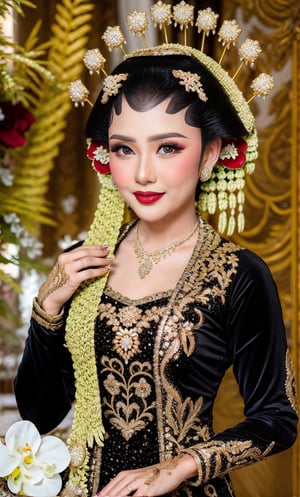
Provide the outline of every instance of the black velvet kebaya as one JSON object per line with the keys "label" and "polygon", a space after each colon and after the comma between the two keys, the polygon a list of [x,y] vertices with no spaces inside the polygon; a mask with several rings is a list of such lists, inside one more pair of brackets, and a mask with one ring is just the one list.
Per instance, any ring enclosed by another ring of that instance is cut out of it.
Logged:
{"label": "black velvet kebaya", "polygon": [[[287,348],[284,325],[276,287],[266,264],[253,253],[237,246],[221,237],[206,223],[202,222],[197,245],[175,289],[136,300],[130,299],[107,286],[101,299],[95,324],[95,349],[98,375],[101,388],[103,421],[106,432],[104,447],[91,449],[90,464],[89,495],[93,495],[106,484],[121,470],[145,467],[185,453],[191,454],[197,463],[198,476],[185,481],[170,495],[201,497],[231,497],[235,495],[230,482],[229,473],[233,470],[289,448],[295,440],[297,419],[294,376]],[[66,415],[74,399],[75,386],[71,359],[64,343],[64,316],[50,323],[41,308],[35,303],[26,347],[15,383],[16,396],[21,415],[35,423],[43,433],[52,430]],[[224,374],[231,365],[245,403],[245,420],[219,433],[214,433],[212,414],[215,397]]]}

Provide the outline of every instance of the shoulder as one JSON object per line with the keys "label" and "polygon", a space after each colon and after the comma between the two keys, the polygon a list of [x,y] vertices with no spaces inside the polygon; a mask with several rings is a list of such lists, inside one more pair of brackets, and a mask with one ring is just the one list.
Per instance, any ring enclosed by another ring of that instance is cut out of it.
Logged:
{"label": "shoulder", "polygon": [[277,285],[274,279],[268,264],[257,254],[250,250],[243,248],[238,253],[238,263],[236,272],[232,279],[228,295],[230,295],[233,302],[239,303],[241,300],[245,303],[242,305],[252,305],[256,310],[259,309],[267,314],[267,309],[277,315],[276,309],[280,310],[278,304],[280,302]]}
{"label": "shoulder", "polygon": [[245,248],[240,251],[239,256],[239,272],[240,274],[244,273],[247,274],[254,280],[258,283],[263,280],[264,281],[266,280],[273,281],[273,277],[271,273],[270,269],[267,263],[257,254]]}
{"label": "shoulder", "polygon": [[256,253],[246,248],[241,246],[217,233],[215,229],[207,223],[204,223],[204,237],[205,241],[200,250],[201,255],[207,259],[207,264],[213,272],[219,271],[221,274],[226,272],[227,278],[230,273],[233,282],[237,277],[243,277],[244,280],[252,281],[257,284],[263,281],[273,282],[273,278],[267,263]]}
{"label": "shoulder", "polygon": [[230,255],[234,255],[237,259],[240,270],[244,270],[249,271],[254,273],[252,274],[270,273],[269,267],[265,261],[259,255],[252,251],[232,241],[217,233],[214,228],[207,223],[204,223],[205,235],[206,238],[210,238],[212,242],[211,246],[212,252],[216,251],[216,253],[220,258],[223,253],[226,257],[230,257]]}

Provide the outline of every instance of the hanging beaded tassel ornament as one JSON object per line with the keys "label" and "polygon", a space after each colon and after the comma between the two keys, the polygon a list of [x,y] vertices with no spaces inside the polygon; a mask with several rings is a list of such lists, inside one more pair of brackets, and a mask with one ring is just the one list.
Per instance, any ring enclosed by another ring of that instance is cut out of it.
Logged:
{"label": "hanging beaded tassel ornament", "polygon": [[[221,66],[225,54],[235,46],[242,31],[235,20],[224,21],[217,34],[223,49],[220,59],[216,61],[204,53],[205,40],[209,35],[217,32],[218,15],[209,8],[199,10],[196,18],[193,6],[183,1],[173,6],[160,0],[153,4],[150,10],[151,19],[155,27],[163,32],[165,41],[162,45],[151,47],[147,46],[146,33],[149,24],[146,13],[136,9],[126,17],[130,31],[143,39],[145,48],[126,54],[125,48],[126,40],[119,26],[108,27],[102,37],[109,50],[120,49],[124,58],[154,55],[183,54],[193,56],[206,66],[223,87],[247,131],[247,135],[239,140],[230,140],[223,143],[218,163],[214,168],[211,178],[201,183],[201,192],[198,204],[199,214],[215,214],[219,210],[218,227],[219,232],[231,235],[235,229],[241,232],[244,228],[244,213],[243,215],[245,175],[253,172],[258,146],[254,117],[248,104],[255,97],[265,97],[272,89],[274,85],[273,78],[265,73],[260,74],[252,83],[253,96],[247,102],[235,82],[243,66],[253,66],[261,51],[258,41],[246,39],[238,50],[241,63],[232,77]],[[101,406],[94,347],[94,324],[98,306],[106,281],[107,276],[84,284],[76,293],[71,305],[66,328],[66,343],[72,355],[76,380],[75,414],[70,437],[68,442],[71,454],[70,474],[69,479],[62,493],[64,497],[88,496],[89,449],[95,444],[102,446],[104,433],[101,416]],[[109,156],[105,144],[89,142],[87,152],[98,175],[101,185],[99,201],[93,222],[85,243],[94,244],[108,243],[113,255],[123,220],[124,203],[112,182],[109,167]],[[106,60],[98,48],[86,51],[83,61],[90,74],[104,75],[102,98],[103,104],[115,96],[126,82],[127,74],[108,75],[104,68]],[[205,102],[206,94],[196,74],[184,73],[176,71],[174,75],[185,91],[193,91]],[[76,107],[86,102],[92,105],[89,99],[89,92],[80,79],[69,84],[70,97]],[[194,48],[187,45],[187,30],[194,25],[202,35],[200,47]],[[168,37],[168,26],[173,23],[183,34],[183,44],[170,43]]]}

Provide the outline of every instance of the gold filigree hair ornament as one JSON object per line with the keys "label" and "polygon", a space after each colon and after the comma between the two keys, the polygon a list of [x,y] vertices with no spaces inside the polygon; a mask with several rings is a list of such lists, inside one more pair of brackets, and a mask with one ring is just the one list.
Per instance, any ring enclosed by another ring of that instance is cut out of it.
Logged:
{"label": "gold filigree hair ornament", "polygon": [[119,74],[107,76],[104,80],[103,85],[103,94],[101,99],[101,103],[107,103],[109,99],[109,97],[118,95],[119,90],[122,86],[122,81],[126,81],[128,77],[128,73],[119,73]]}
{"label": "gold filigree hair ornament", "polygon": [[201,79],[199,75],[195,73],[191,73],[190,71],[174,70],[173,69],[172,73],[174,77],[179,79],[179,84],[183,85],[185,87],[185,91],[188,92],[196,92],[198,95],[199,99],[205,102],[208,100],[207,96],[204,91],[200,80]]}
{"label": "gold filigree hair ornament", "polygon": [[[247,39],[239,49],[240,63],[232,78],[221,66],[225,53],[235,46],[242,31],[235,20],[225,20],[217,33],[218,15],[209,8],[198,11],[196,20],[194,24],[194,7],[183,1],[173,6],[160,0],[151,6],[150,13],[152,23],[164,33],[165,43],[159,46],[148,47],[146,39],[148,20],[145,12],[135,10],[125,18],[132,33],[141,37],[144,41],[145,48],[126,54],[125,48],[126,40],[119,26],[106,28],[102,38],[109,50],[118,49],[125,58],[153,55],[183,54],[195,57],[212,73],[224,89],[247,131],[247,135],[238,139],[224,141],[218,163],[214,168],[211,178],[201,184],[201,192],[198,204],[200,214],[213,214],[219,209],[218,229],[221,233],[226,232],[230,235],[236,229],[242,232],[244,225],[244,217],[243,213],[245,174],[253,172],[258,146],[254,117],[248,104],[255,97],[265,97],[274,87],[273,77],[263,73],[256,78],[250,86],[254,95],[247,101],[235,82],[243,66],[252,66],[261,52],[258,42]],[[75,411],[71,434],[68,442],[71,450],[71,460],[69,480],[61,495],[65,497],[87,496],[89,455],[89,450],[94,444],[103,445],[104,433],[101,414],[101,405],[94,346],[94,324],[97,314],[98,305],[106,283],[107,275],[85,283],[78,289],[72,301],[66,328],[66,343],[72,355],[76,380]],[[84,243],[98,245],[106,243],[110,246],[110,256],[114,253],[121,226],[124,221],[124,202],[112,182],[108,160],[108,152],[105,144],[89,142],[88,153],[96,170],[101,186],[99,201],[91,227]],[[88,50],[84,57],[84,63],[89,72],[104,75],[102,98],[106,100],[117,94],[125,80],[125,74],[111,79],[104,69],[106,60],[98,49]],[[185,72],[174,75],[186,91],[193,91],[205,102],[205,92],[195,74],[189,75]],[[88,98],[89,92],[79,80],[70,84],[70,97],[76,107],[86,102],[92,105]],[[223,47],[219,62],[204,54],[205,41],[209,35],[216,34]],[[186,45],[188,28],[195,25],[202,38],[200,49]],[[168,39],[168,26],[174,23],[183,33],[184,44],[170,43]]]}

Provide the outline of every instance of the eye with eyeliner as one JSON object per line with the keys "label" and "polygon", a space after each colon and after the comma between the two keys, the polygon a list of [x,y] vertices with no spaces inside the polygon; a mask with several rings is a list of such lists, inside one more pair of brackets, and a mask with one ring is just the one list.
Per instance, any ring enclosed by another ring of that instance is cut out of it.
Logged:
{"label": "eye with eyeliner", "polygon": [[124,156],[130,155],[134,153],[131,148],[127,145],[120,143],[116,143],[118,144],[115,144],[110,147],[110,151],[111,153],[115,153],[119,155]]}
{"label": "eye with eyeliner", "polygon": [[163,143],[159,145],[158,149],[158,153],[160,153],[164,155],[170,155],[174,153],[180,152],[182,151],[184,147],[181,146],[176,143],[168,142],[167,143]]}

